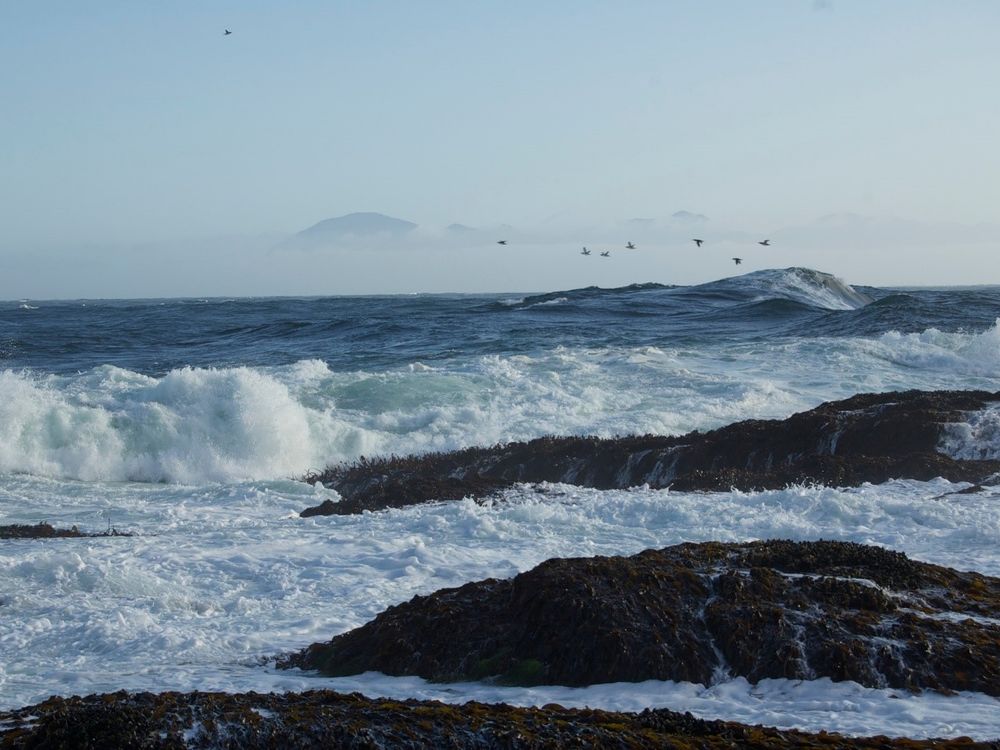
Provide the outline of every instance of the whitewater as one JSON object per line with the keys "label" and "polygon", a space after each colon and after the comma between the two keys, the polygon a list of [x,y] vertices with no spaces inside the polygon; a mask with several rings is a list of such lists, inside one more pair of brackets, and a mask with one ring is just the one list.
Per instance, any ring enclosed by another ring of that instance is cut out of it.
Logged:
{"label": "whitewater", "polygon": [[[510,577],[554,556],[626,554],[685,541],[823,538],[883,545],[928,562],[1000,576],[1000,490],[952,496],[965,485],[902,480],[850,489],[795,487],[766,492],[684,493],[644,488],[604,491],[561,485],[519,486],[485,502],[467,500],[344,517],[299,518],[298,512],[337,493],[299,480],[310,471],[363,456],[403,455],[554,435],[682,434],[750,418],[778,418],[854,393],[918,388],[1000,390],[1000,288],[902,290],[856,287],[809,269],[778,269],[687,288],[647,284],[611,290],[593,288],[540,295],[437,295],[406,297],[0,302],[0,524],[49,522],[96,533],[112,528],[133,536],[0,542],[0,707],[13,708],[58,695],[128,690],[295,690],[324,687],[388,696],[614,708],[667,707],[710,718],[858,734],[1000,738],[1000,703],[973,692],[947,696],[865,688],[853,683],[727,680],[711,686],[664,682],[566,687],[508,688],[490,684],[437,684],[373,674],[337,679],[274,670],[274,657],[361,625],[392,604],[489,576]],[[984,411],[953,427],[945,451],[968,458],[1000,456],[1000,415]]]}

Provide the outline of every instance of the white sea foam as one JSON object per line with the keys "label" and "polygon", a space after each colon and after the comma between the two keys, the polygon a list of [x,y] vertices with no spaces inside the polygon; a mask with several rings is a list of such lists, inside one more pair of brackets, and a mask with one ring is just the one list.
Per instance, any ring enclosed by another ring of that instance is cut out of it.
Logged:
{"label": "white sea foam", "polygon": [[994,405],[987,408],[970,413],[966,421],[952,424],[946,426],[940,449],[955,458],[976,460],[993,459],[1000,459],[1000,405]]}
{"label": "white sea foam", "polygon": [[781,418],[828,400],[860,392],[912,388],[1000,388],[1000,324],[982,333],[886,334],[877,338],[792,339],[690,349],[669,346],[595,349],[562,347],[530,355],[490,355],[422,363],[383,372],[336,372],[317,359],[274,368],[185,368],[154,378],[107,365],[73,376],[41,375],[24,371],[0,370],[0,471],[85,480],[167,482],[192,484],[285,478],[362,455],[419,453],[537,437],[543,434],[680,434],[695,429],[710,429],[745,418]]}
{"label": "white sea foam", "polygon": [[140,536],[81,539],[6,541],[0,546],[0,707],[27,705],[54,694],[163,689],[276,690],[329,686],[387,695],[599,706],[634,709],[652,705],[696,711],[699,715],[864,734],[1000,736],[1000,712],[994,699],[972,694],[951,697],[872,691],[847,683],[770,681],[753,687],[738,679],[711,687],[661,682],[573,689],[558,687],[511,689],[485,685],[435,685],[374,675],[331,681],[259,667],[258,659],[300,648],[364,623],[386,607],[421,594],[492,576],[509,577],[553,556],[627,554],[686,541],[774,538],[848,540],[889,546],[927,561],[999,576],[1000,488],[972,495],[944,495],[966,485],[905,481],[848,490],[802,487],[759,493],[680,493],[643,489],[603,492],[560,485],[513,488],[501,500],[480,504],[467,500],[350,517],[299,518],[296,512],[329,496],[327,490],[289,481],[201,486],[91,483],[18,476],[0,481],[0,505],[5,523],[48,522],[102,531],[108,523]]}

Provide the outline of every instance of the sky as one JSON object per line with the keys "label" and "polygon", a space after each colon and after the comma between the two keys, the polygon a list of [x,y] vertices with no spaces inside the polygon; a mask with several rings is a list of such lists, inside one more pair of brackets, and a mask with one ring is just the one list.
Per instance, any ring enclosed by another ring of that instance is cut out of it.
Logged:
{"label": "sky", "polygon": [[[890,285],[1000,283],[1000,44],[1000,4],[992,0],[659,0],[647,2],[274,1],[0,0],[0,299],[39,298],[523,291],[641,282],[694,283],[733,274],[731,255],[746,256],[740,270],[806,264],[852,282]],[[418,223],[421,229],[408,241],[306,250],[289,247],[287,237],[325,218],[371,210]],[[580,244],[615,248],[603,265],[582,265]],[[480,228],[461,245],[439,232],[453,221]],[[694,227],[670,218],[679,210],[709,217]],[[505,233],[517,238],[500,254],[492,239]],[[707,235],[703,251],[692,252],[690,236]],[[637,253],[618,252],[626,240],[642,241]]]}

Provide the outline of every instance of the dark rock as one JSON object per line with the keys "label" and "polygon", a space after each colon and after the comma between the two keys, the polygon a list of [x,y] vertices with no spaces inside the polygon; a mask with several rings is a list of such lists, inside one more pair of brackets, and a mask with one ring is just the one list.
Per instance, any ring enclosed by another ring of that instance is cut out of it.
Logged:
{"label": "dark rock", "polygon": [[34,525],[6,525],[0,526],[0,539],[26,539],[71,538],[117,536],[131,536],[131,534],[111,529],[107,532],[97,533],[81,533],[75,525],[70,529],[58,529],[45,522]]}
{"label": "dark rock", "polygon": [[913,561],[901,553],[851,543],[770,541],[739,544],[685,544],[630,556],[550,560],[509,580],[489,579],[437,592],[388,609],[368,624],[281,660],[280,666],[314,669],[333,676],[374,670],[393,675],[417,675],[430,680],[453,681],[493,678],[505,683],[583,685],[595,683],[655,679],[711,683],[716,675],[743,676],[753,682],[766,678],[853,680],[870,687],[977,691],[1000,697],[1000,580]]}
{"label": "dark rock", "polygon": [[518,482],[560,482],[603,489],[644,485],[681,490],[775,489],[798,483],[820,483],[835,486],[855,486],[864,482],[879,483],[895,478],[929,480],[937,477],[979,483],[1000,471],[1000,460],[957,460],[938,451],[944,425],[965,420],[965,414],[1000,400],[1000,394],[980,391],[906,392],[858,395],[842,401],[826,403],[783,420],[748,420],[705,433],[695,432],[680,437],[639,436],[604,439],[589,437],[545,437],[530,441],[429,455],[359,461],[354,465],[335,467],[305,479],[332,486],[344,499],[306,510],[302,515],[349,514],[432,501],[487,495]]}
{"label": "dark rock", "polygon": [[0,539],[56,538],[61,537],[79,537],[84,536],[75,526],[69,530],[53,528],[50,524],[44,522],[33,525],[16,524],[0,526]]}
{"label": "dark rock", "polygon": [[828,733],[812,734],[700,719],[664,709],[622,713],[551,706],[541,709],[470,703],[458,706],[426,701],[371,700],[357,694],[344,695],[329,691],[311,691],[298,694],[124,693],[53,699],[14,711],[0,712],[0,748],[73,748],[78,750],[117,748],[358,748],[442,748],[469,749],[566,747],[571,748],[899,748],[998,748],[999,743],[976,743],[966,738],[922,741],[881,737],[853,738]]}

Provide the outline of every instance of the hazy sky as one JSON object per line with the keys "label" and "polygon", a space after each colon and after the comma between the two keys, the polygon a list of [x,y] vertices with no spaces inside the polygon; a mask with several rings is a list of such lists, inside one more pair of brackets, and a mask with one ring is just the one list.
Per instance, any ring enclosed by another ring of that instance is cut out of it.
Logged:
{"label": "hazy sky", "polygon": [[[712,219],[699,233],[747,232],[749,237],[814,226],[793,252],[748,258],[749,264],[811,265],[859,283],[1000,283],[1000,232],[974,225],[1000,224],[1000,2],[989,0],[845,0],[553,2],[318,2],[79,0],[0,1],[0,297],[264,294],[533,289],[592,283],[705,280],[731,274],[732,268],[689,260],[623,261],[612,270],[563,272],[569,247],[635,216],[665,222],[678,209],[703,213]],[[493,246],[420,259],[430,240],[410,252],[395,277],[385,261],[319,253],[287,259],[273,249],[274,237],[352,211],[378,211],[434,229],[455,222],[477,226],[512,225],[525,233],[514,267],[499,273]],[[890,222],[879,255],[847,231],[823,246],[818,217],[849,212]],[[925,251],[938,259],[893,275],[925,224],[960,224],[975,236],[949,247],[945,231]]]}

